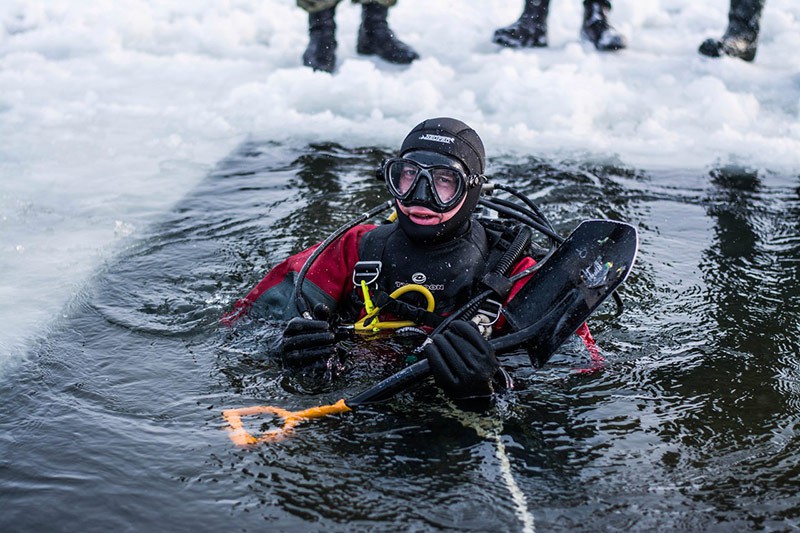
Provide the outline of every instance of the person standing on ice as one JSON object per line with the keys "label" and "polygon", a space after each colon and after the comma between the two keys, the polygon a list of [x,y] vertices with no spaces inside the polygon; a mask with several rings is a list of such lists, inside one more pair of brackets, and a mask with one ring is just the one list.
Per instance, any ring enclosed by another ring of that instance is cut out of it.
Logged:
{"label": "person standing on ice", "polygon": [[[510,48],[547,47],[547,20],[550,0],[525,0],[524,9],[519,19],[511,25],[496,30],[492,39],[494,43]],[[608,21],[608,13],[611,8],[611,3],[607,0],[584,0],[584,13],[581,34],[582,38],[591,42],[598,51],[614,51],[627,48],[626,38],[610,25]]]}
{"label": "person standing on ice", "polygon": [[750,62],[755,59],[760,28],[760,20],[765,0],[731,0],[728,17],[729,21],[728,26],[721,39],[710,38],[704,41],[700,46],[698,50],[700,54],[711,57],[719,57],[726,55]]}
{"label": "person standing on ice", "polygon": [[[362,20],[359,30],[357,42],[357,53],[364,55],[376,55],[386,61],[395,64],[409,64],[420,56],[409,46],[396,38],[387,21],[388,9],[396,4],[397,0],[351,0],[362,5]],[[297,5],[309,13],[309,43],[303,55],[303,64],[316,70],[327,72],[333,72],[336,62],[335,52],[337,45],[335,37],[335,8],[341,0],[297,0]]]}

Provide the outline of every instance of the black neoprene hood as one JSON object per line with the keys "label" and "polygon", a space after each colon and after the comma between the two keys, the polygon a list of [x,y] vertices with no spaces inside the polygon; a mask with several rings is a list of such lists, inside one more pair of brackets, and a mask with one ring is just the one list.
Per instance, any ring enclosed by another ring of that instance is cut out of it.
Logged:
{"label": "black neoprene hood", "polygon": [[445,117],[426,119],[416,126],[406,137],[401,147],[400,153],[401,157],[408,152],[419,150],[435,152],[456,158],[464,164],[468,174],[483,174],[485,167],[485,151],[482,141],[476,132],[466,124],[456,119]]}

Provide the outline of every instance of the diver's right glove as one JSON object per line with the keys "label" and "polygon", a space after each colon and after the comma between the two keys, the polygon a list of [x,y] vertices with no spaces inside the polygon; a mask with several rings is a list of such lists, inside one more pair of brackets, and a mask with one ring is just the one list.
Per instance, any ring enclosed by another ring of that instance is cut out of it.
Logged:
{"label": "diver's right glove", "polygon": [[493,349],[489,343],[480,333],[474,324],[461,320],[455,320],[444,332],[431,337],[431,342],[424,346],[423,351],[429,362],[436,384],[441,387],[447,396],[455,400],[467,400],[479,398],[490,398],[494,390],[492,381],[500,367]]}
{"label": "diver's right glove", "polygon": [[283,363],[288,367],[297,368],[307,366],[326,359],[336,354],[336,342],[335,335],[327,319],[326,309],[314,309],[315,319],[296,317],[290,320],[284,332],[281,346]]}

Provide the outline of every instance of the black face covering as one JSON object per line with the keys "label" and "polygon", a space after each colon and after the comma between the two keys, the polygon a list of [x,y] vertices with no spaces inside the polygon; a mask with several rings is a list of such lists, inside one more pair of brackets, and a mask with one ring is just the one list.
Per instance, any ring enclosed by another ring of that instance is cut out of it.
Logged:
{"label": "black face covering", "polygon": [[[467,200],[462,207],[454,217],[441,224],[425,226],[419,225],[412,221],[398,209],[398,222],[401,228],[408,236],[412,241],[428,245],[433,245],[441,243],[464,234],[469,230],[471,215],[477,203],[479,192],[476,194],[468,194]],[[470,201],[470,196],[475,196],[475,199],[470,208],[467,203]]]}

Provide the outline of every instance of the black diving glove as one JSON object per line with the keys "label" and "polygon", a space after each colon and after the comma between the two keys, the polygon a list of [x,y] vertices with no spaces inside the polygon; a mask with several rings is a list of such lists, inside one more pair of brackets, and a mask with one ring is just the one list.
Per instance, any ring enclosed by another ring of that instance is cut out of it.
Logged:
{"label": "black diving glove", "polygon": [[319,305],[314,309],[315,320],[301,317],[296,317],[290,320],[283,333],[283,337],[281,346],[283,363],[288,367],[297,368],[308,366],[320,361],[327,359],[337,353],[336,348],[336,338],[328,319],[327,307]]}
{"label": "black diving glove", "polygon": [[500,366],[495,356],[494,350],[488,342],[480,333],[474,324],[461,320],[455,320],[444,332],[431,337],[431,342],[424,347],[423,351],[429,362],[436,384],[441,387],[447,396],[454,400],[489,399],[494,391],[492,381]]}

